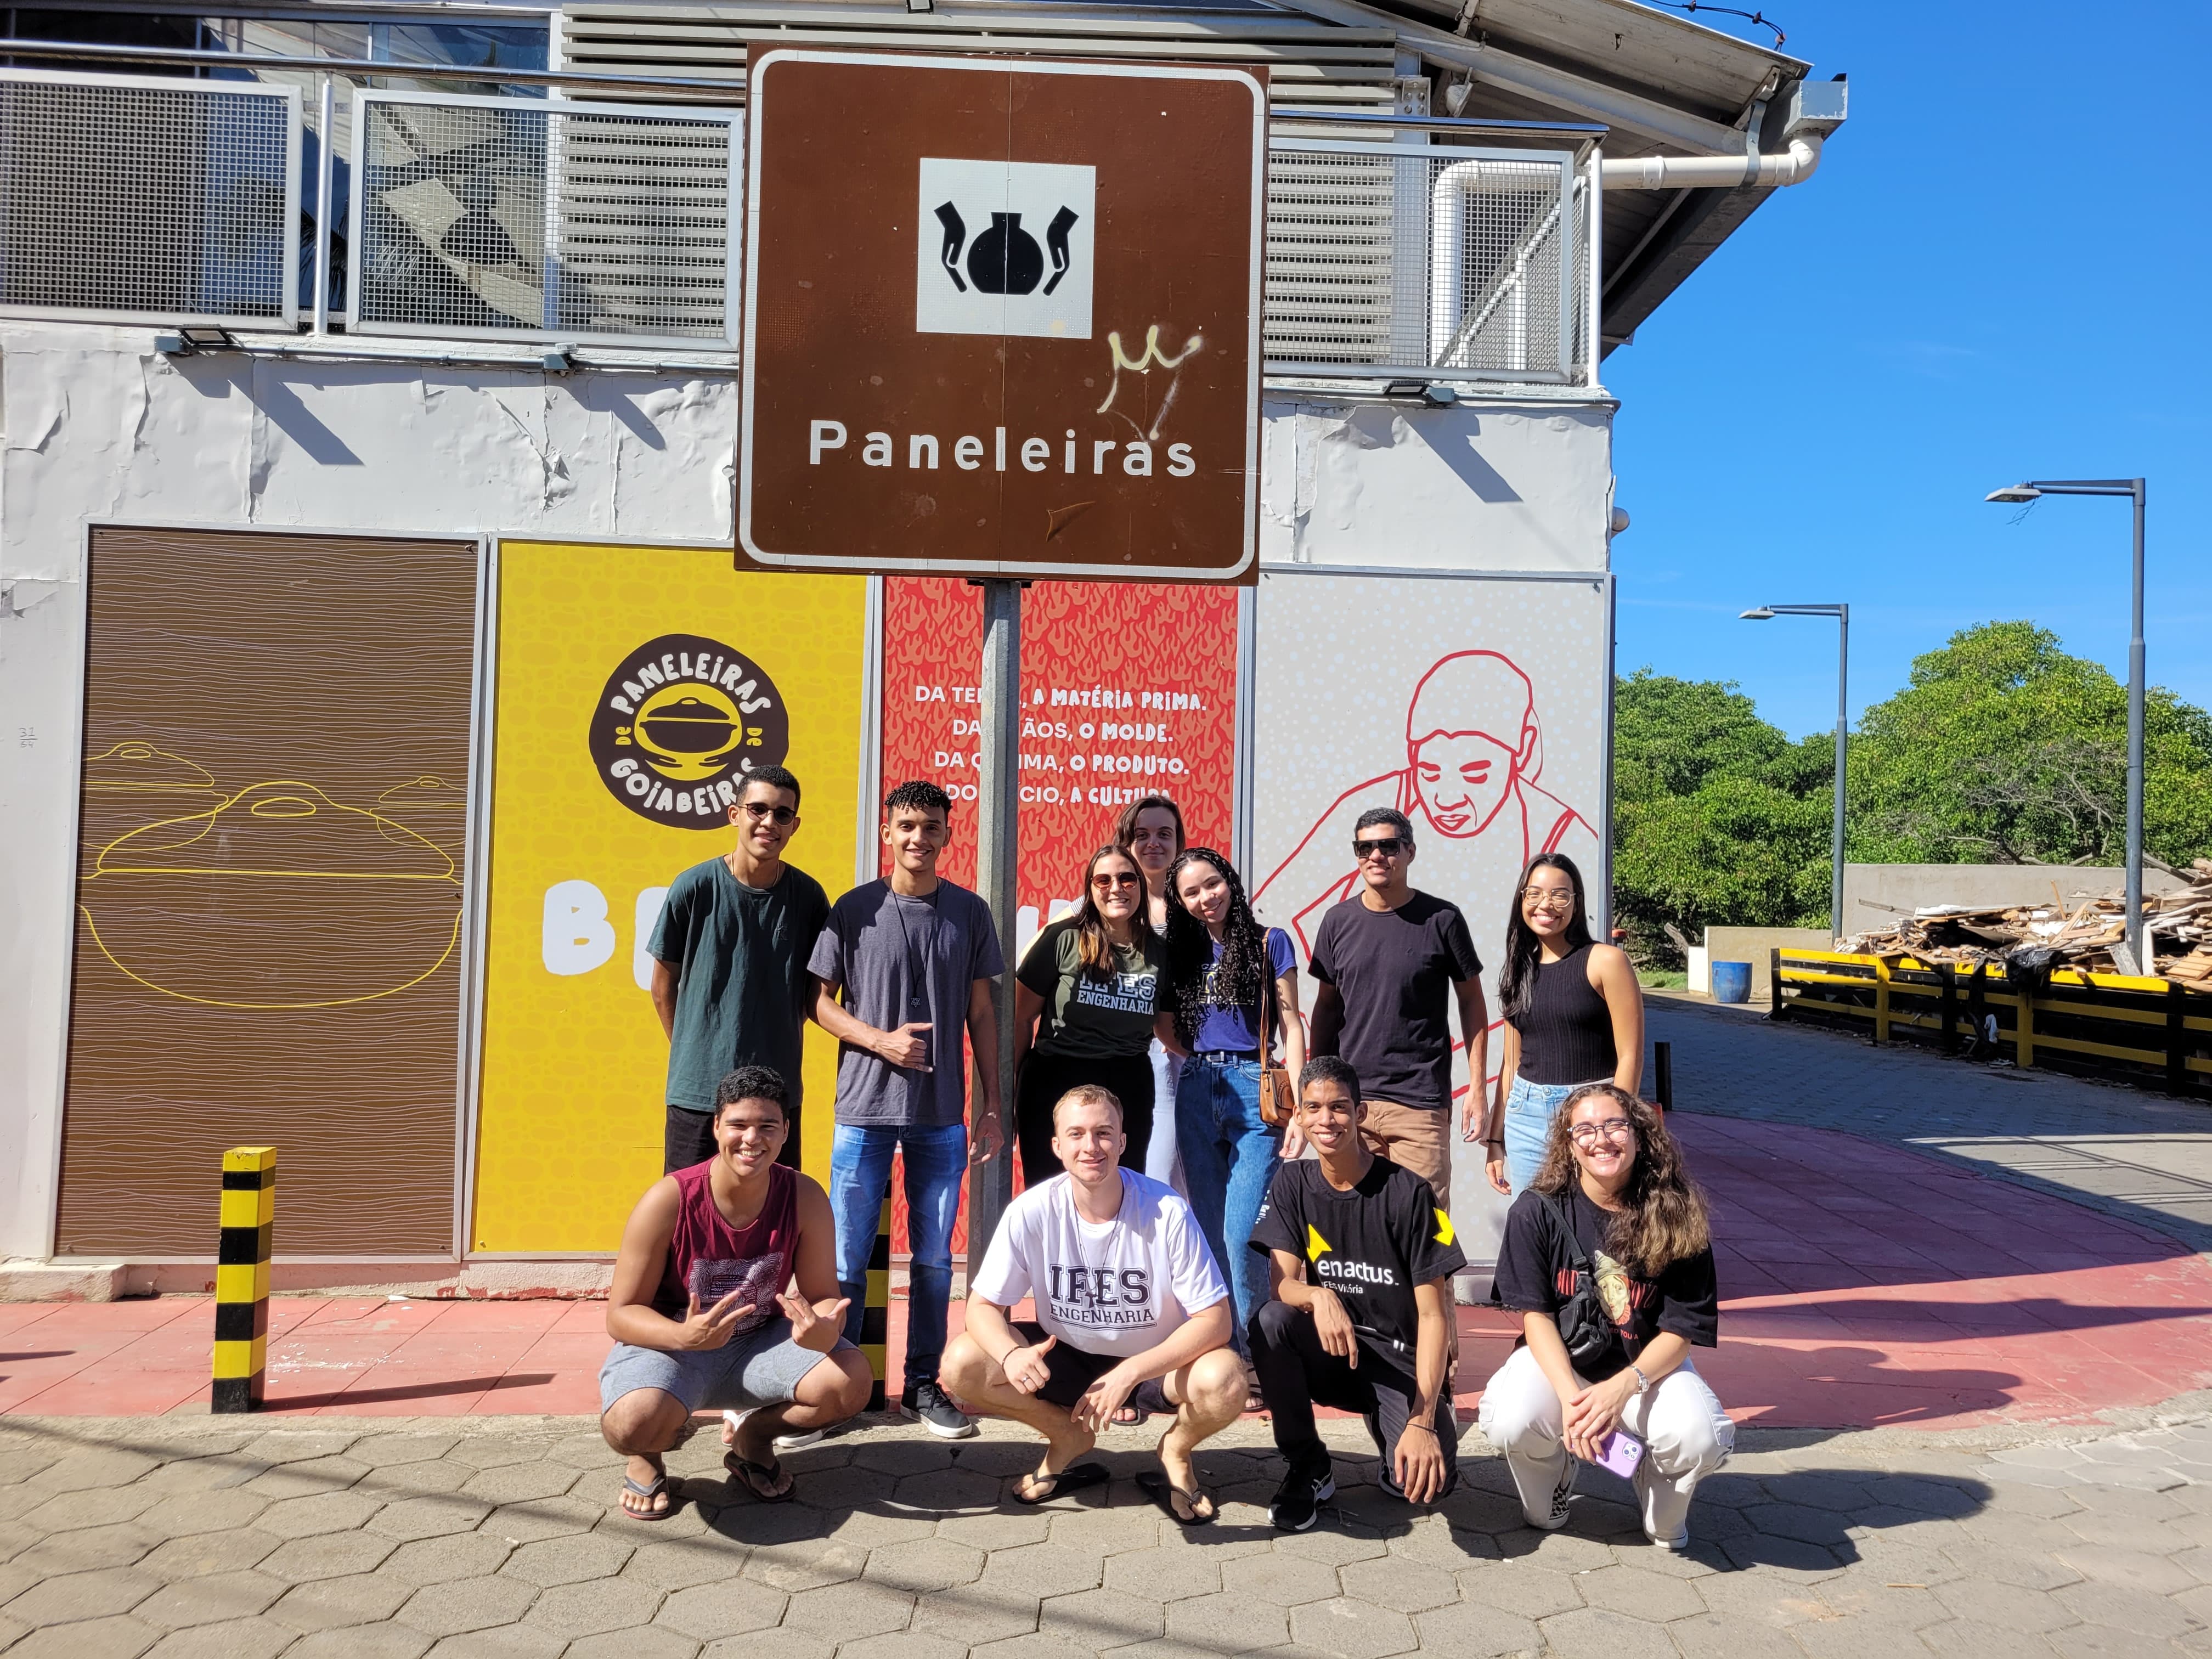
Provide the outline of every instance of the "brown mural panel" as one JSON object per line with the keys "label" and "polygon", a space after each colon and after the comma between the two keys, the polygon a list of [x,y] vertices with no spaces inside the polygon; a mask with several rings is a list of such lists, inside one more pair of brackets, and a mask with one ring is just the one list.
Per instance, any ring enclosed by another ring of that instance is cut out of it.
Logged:
{"label": "brown mural panel", "polygon": [[133,529],[94,531],[91,544],[79,872],[58,1249],[64,1255],[207,1255],[215,1250],[220,1152],[234,1144],[273,1144],[279,1149],[278,1255],[445,1254],[452,1248],[462,983],[461,929],[477,558],[475,543]]}

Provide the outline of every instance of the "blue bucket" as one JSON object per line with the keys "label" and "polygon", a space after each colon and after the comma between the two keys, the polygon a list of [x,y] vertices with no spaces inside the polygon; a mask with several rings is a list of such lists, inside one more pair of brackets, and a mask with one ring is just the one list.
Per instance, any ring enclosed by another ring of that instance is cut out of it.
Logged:
{"label": "blue bucket", "polygon": [[1752,966],[1748,962],[1716,961],[1710,964],[1711,994],[1718,1003],[1743,1004],[1750,1001]]}

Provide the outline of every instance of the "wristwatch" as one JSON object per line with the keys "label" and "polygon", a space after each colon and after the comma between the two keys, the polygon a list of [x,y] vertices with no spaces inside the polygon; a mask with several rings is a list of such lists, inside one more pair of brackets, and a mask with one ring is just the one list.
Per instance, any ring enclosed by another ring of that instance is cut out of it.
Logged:
{"label": "wristwatch", "polygon": [[1635,1374],[1637,1380],[1636,1394],[1640,1395],[1645,1393],[1650,1386],[1650,1380],[1637,1364],[1632,1363],[1630,1368]]}

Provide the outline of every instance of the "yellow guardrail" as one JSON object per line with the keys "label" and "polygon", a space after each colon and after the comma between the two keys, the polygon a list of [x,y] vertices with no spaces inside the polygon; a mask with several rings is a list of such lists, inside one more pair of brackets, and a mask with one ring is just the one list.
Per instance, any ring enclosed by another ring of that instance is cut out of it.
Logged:
{"label": "yellow guardrail", "polygon": [[[1899,1030],[1937,1034],[1950,1050],[1966,1038],[1989,1042],[1990,1024],[2023,1069],[2054,1054],[2118,1064],[2089,1068],[2141,1081],[2143,1070],[2164,1071],[2168,1089],[2185,1091],[2197,1079],[2212,1075],[2212,995],[2159,977],[2056,969],[2044,989],[2025,989],[2009,982],[2000,966],[1961,972],[1956,964],[1831,951],[1778,949],[1772,952],[1773,1016],[1797,1011],[1869,1021],[1876,1043],[1890,1042]],[[2155,1046],[2144,1046],[2152,1031],[2165,1039]]]}

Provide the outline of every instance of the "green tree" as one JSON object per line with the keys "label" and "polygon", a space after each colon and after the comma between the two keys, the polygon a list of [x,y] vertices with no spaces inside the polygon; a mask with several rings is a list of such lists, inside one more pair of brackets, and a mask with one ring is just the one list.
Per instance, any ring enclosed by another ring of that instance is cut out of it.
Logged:
{"label": "green tree", "polygon": [[1679,680],[1644,669],[1616,682],[1613,884],[1616,920],[1629,932],[1631,949],[1642,959],[1680,960],[1665,929],[1669,924],[1691,939],[1711,925],[1818,925],[1827,914],[1829,793],[1833,749],[1826,735],[1800,744],[1758,716],[1752,701],[1729,682]]}
{"label": "green tree", "polygon": [[[1850,851],[1866,861],[2118,863],[2124,854],[2126,690],[2102,665],[2064,653],[2056,634],[2025,621],[1988,623],[1956,633],[1944,647],[1915,659],[1907,687],[1865,711],[1850,752]],[[2212,717],[2161,688],[2151,689],[2146,703],[2146,850],[2175,866],[2212,853]]]}

